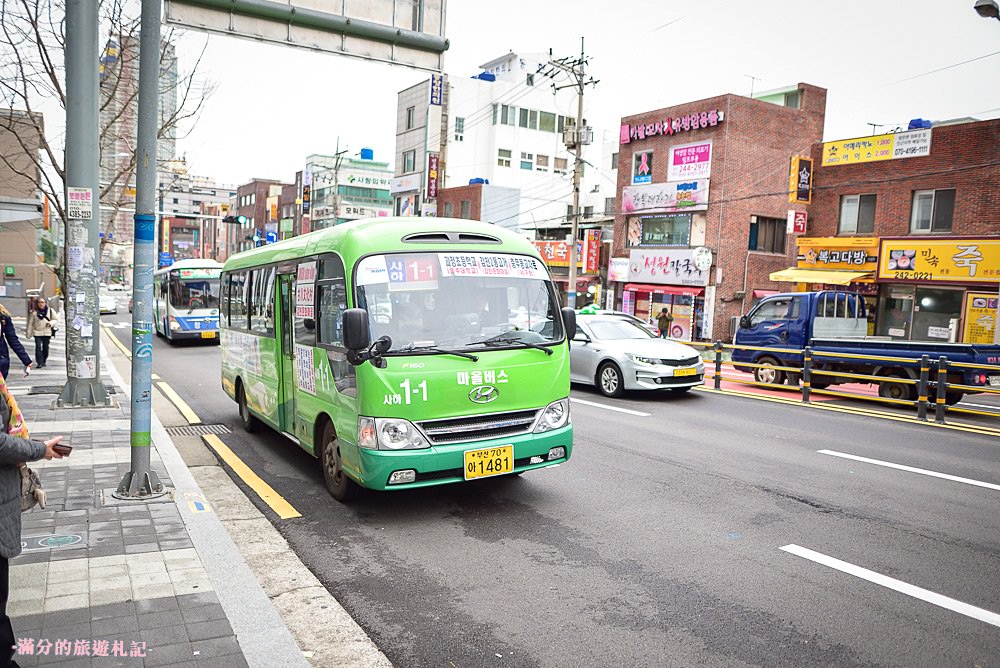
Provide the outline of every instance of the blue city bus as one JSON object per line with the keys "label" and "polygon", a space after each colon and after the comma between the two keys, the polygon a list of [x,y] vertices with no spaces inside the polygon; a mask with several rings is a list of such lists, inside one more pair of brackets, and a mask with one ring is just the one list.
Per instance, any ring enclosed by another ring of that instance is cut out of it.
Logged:
{"label": "blue city bus", "polygon": [[153,308],[153,317],[156,333],[172,342],[181,339],[204,339],[219,343],[218,333],[220,278],[223,265],[213,260],[192,259],[179,261],[154,273],[153,282],[154,301]]}

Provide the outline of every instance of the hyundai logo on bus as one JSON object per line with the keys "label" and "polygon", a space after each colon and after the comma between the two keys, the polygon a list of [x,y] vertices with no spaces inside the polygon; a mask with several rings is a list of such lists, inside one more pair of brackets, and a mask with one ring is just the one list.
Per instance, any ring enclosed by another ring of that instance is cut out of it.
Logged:
{"label": "hyundai logo on bus", "polygon": [[495,386],[485,385],[474,388],[469,394],[469,397],[472,402],[480,404],[490,403],[499,397],[499,391]]}

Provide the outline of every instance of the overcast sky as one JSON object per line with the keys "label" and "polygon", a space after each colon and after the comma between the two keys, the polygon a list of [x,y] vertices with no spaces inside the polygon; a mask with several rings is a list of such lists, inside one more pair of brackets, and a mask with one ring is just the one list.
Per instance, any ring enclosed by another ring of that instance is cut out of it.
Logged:
{"label": "overcast sky", "polygon": [[[973,8],[974,0],[751,0],[645,0],[507,1],[449,0],[446,31],[452,45],[445,57],[445,70],[452,76],[471,76],[482,63],[507,52],[565,55],[578,54],[583,36],[592,74],[600,83],[586,92],[586,115],[592,126],[617,132],[620,117],[726,93],[744,94],[791,85],[801,81],[828,88],[825,140],[871,134],[869,123],[884,124],[885,131],[917,117],[937,120],[968,116],[994,118],[1000,116],[1000,20],[980,18]],[[338,140],[354,154],[363,147],[373,147],[376,159],[392,161],[395,138],[396,92],[428,77],[422,71],[193,32],[182,37],[179,52],[184,70],[208,40],[202,73],[219,87],[197,125],[178,147],[194,172],[234,186],[259,176],[291,181],[310,153],[333,153]]]}

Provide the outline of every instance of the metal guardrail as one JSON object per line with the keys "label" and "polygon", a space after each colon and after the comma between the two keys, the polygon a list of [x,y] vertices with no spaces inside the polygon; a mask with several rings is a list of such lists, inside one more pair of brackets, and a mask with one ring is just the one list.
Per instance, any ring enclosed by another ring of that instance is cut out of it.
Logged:
{"label": "metal guardrail", "polygon": [[[684,342],[697,348],[711,349],[712,356],[705,359],[706,363],[714,363],[714,370],[711,376],[714,389],[722,391],[722,369],[724,365],[737,366],[724,358],[724,351],[745,350],[803,355],[803,365],[799,367],[743,362],[738,363],[739,368],[767,368],[801,376],[802,403],[810,403],[811,395],[817,394],[872,401],[880,403],[916,407],[918,420],[927,421],[929,409],[933,409],[935,423],[944,424],[947,412],[1000,418],[1000,407],[994,412],[947,405],[948,390],[992,394],[1000,394],[1000,387],[976,386],[947,382],[948,370],[956,367],[1000,372],[1000,365],[987,365],[949,361],[944,355],[933,361],[928,355],[907,357],[836,353],[824,351],[815,351],[808,347],[802,350],[753,346],[736,346],[717,341],[713,343],[695,342]],[[885,362],[918,365],[917,378],[910,378],[815,369],[816,357],[869,362]],[[854,379],[878,385],[886,383],[916,387],[917,399],[909,399],[881,396],[873,396],[828,389],[822,380],[823,376]],[[764,387],[774,387],[774,383],[728,378],[727,382]],[[818,381],[823,387],[815,387],[814,375]]]}

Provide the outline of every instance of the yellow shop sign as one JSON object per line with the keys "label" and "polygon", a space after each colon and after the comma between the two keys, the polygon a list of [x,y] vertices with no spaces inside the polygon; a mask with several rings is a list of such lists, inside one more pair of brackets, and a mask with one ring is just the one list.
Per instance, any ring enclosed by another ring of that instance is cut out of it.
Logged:
{"label": "yellow shop sign", "polygon": [[996,238],[942,239],[911,238],[903,239],[882,239],[878,267],[878,278],[883,280],[926,282],[1000,283],[1000,237]]}

